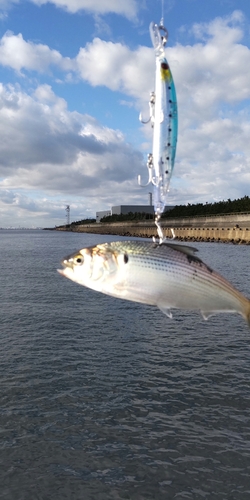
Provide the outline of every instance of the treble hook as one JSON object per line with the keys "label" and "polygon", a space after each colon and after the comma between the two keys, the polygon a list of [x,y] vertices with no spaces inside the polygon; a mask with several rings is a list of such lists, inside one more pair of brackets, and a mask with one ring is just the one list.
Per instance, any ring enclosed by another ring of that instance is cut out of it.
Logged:
{"label": "treble hook", "polygon": [[[161,225],[161,214],[156,214],[155,217],[155,222],[157,229],[158,237],[159,239],[158,244],[160,245],[166,240],[166,236],[165,238],[163,232]],[[170,230],[172,235],[172,239],[173,241],[176,237],[175,233],[173,228],[170,228]],[[154,236],[153,239],[154,243],[156,243],[156,239]]]}
{"label": "treble hook", "polygon": [[161,217],[161,215],[160,214],[156,214],[155,218],[155,222],[157,229],[159,240],[159,244],[163,244],[162,243],[164,239],[164,236],[160,221]]}
{"label": "treble hook", "polygon": [[138,183],[140,187],[144,187],[148,186],[148,184],[152,182],[153,184],[153,178],[152,174],[153,168],[153,157],[152,153],[151,153],[147,155],[148,159],[147,163],[148,173],[148,181],[145,185],[141,184],[141,175],[138,175]]}
{"label": "treble hook", "polygon": [[148,122],[151,121],[151,125],[153,128],[154,121],[154,117],[155,99],[155,92],[151,92],[150,94],[149,105],[149,116],[148,120],[144,121],[142,118],[142,113],[140,113],[139,118],[140,122],[144,124],[150,123]]}

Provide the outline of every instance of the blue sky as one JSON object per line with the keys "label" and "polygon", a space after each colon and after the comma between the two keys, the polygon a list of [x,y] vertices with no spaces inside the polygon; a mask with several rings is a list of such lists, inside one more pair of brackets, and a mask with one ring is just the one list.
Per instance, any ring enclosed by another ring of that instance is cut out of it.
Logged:
{"label": "blue sky", "polygon": [[[147,115],[149,94],[154,88],[155,59],[148,29],[150,21],[159,22],[162,14],[162,0],[55,0],[0,0],[0,227],[19,226],[52,226],[65,222],[65,204],[70,204],[72,221],[94,216],[97,210],[104,210],[118,204],[148,204],[148,188],[140,188],[137,183],[138,174],[147,179],[146,156],[152,149],[152,132],[150,125],[144,126],[138,121],[139,111]],[[250,193],[250,3],[242,0],[164,0],[164,23],[170,34],[166,53],[175,80],[179,112],[179,133],[175,169],[171,183],[168,201],[170,205],[239,198]]]}

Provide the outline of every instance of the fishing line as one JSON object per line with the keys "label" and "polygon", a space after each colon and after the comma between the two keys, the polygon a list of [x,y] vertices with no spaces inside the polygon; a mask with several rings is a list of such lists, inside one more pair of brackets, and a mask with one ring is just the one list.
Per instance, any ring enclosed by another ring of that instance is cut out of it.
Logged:
{"label": "fishing line", "polygon": [[161,0],[162,6],[162,13],[161,17],[160,26],[164,26],[164,0]]}

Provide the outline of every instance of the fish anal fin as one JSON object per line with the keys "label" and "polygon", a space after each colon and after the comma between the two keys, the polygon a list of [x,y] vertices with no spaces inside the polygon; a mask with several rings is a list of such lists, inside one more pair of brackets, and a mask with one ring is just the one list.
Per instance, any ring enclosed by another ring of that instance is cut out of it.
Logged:
{"label": "fish anal fin", "polygon": [[171,319],[173,318],[173,316],[171,312],[169,307],[168,306],[164,306],[157,304],[159,309],[166,315]]}
{"label": "fish anal fin", "polygon": [[215,311],[200,311],[203,318],[203,319],[207,321],[214,313],[215,315]]}

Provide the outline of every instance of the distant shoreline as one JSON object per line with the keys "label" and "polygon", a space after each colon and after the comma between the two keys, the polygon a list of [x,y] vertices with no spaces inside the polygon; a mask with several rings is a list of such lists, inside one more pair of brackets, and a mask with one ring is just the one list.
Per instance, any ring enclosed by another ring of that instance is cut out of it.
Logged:
{"label": "distant shoreline", "polygon": [[[206,217],[186,218],[162,220],[162,226],[165,237],[172,238],[171,228],[173,228],[175,233],[176,239],[182,241],[220,241],[225,243],[244,244],[250,244],[250,213],[248,214],[238,214],[222,216]],[[132,237],[150,237],[157,236],[156,226],[153,221],[131,221],[127,222],[103,223],[88,224],[64,226],[53,228],[51,230],[76,232],[98,234],[109,234]]]}

